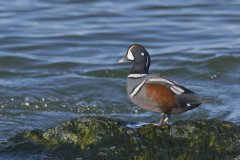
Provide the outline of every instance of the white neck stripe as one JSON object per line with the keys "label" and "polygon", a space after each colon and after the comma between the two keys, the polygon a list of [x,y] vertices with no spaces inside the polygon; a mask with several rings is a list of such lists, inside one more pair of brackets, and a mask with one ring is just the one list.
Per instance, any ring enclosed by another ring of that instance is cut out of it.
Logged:
{"label": "white neck stripe", "polygon": [[148,57],[147,55],[146,67],[147,69],[148,66],[149,61],[148,63]]}
{"label": "white neck stripe", "polygon": [[129,74],[128,77],[131,78],[138,78],[146,76],[148,74]]}

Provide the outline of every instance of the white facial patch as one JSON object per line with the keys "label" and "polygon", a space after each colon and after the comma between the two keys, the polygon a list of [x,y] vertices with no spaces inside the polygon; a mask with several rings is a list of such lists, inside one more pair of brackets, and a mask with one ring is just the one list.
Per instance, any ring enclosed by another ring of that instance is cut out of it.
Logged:
{"label": "white facial patch", "polygon": [[144,53],[142,51],[141,55],[144,56]]}
{"label": "white facial patch", "polygon": [[131,53],[131,49],[132,47],[128,49],[127,58],[130,60],[134,60],[134,57],[132,51]]}

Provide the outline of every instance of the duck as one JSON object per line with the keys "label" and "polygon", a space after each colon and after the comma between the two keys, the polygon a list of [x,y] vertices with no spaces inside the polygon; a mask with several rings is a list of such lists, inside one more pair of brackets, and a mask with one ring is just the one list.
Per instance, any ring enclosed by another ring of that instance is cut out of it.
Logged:
{"label": "duck", "polygon": [[199,106],[204,103],[204,99],[194,92],[187,88],[159,74],[153,73],[149,73],[149,69],[151,62],[150,56],[148,52],[144,46],[138,44],[134,44],[128,47],[127,52],[119,62],[119,63],[132,62],[132,67],[127,77],[127,83],[126,88],[128,97],[133,103],[139,107],[148,111],[158,113],[160,114],[160,118],[159,122],[155,123],[158,126],[168,125],[169,123],[168,121],[171,115],[181,113],[195,108]]}

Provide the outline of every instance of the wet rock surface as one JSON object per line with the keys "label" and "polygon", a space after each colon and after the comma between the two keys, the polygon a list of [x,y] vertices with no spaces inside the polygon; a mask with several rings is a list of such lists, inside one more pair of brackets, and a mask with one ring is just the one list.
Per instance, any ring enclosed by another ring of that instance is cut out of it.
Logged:
{"label": "wet rock surface", "polygon": [[34,130],[30,132],[26,132],[23,136],[27,139],[42,145],[53,153],[63,157],[72,159],[76,158],[85,159],[167,159],[236,159],[240,154],[240,127],[232,123],[223,121],[215,120],[180,121],[172,125],[159,127],[152,124],[145,125],[138,128],[132,128],[125,122],[121,120],[112,118],[96,116],[85,116],[64,123],[43,132],[38,130]]}

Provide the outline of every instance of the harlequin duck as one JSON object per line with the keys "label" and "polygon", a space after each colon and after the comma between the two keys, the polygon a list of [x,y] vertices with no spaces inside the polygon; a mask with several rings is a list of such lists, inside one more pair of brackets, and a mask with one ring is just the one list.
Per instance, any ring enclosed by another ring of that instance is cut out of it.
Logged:
{"label": "harlequin duck", "polygon": [[166,124],[168,124],[168,120],[171,114],[181,113],[182,112],[198,107],[204,100],[198,95],[192,91],[182,86],[177,83],[166,78],[160,75],[156,74],[149,73],[150,62],[151,62],[149,53],[147,51],[142,45],[134,44],[129,47],[127,52],[125,56],[119,61],[119,63],[126,62],[132,62],[133,64],[131,71],[128,76],[127,81],[127,93],[131,101],[138,106],[149,111],[161,113],[161,117],[159,122],[156,124],[159,126]]}

